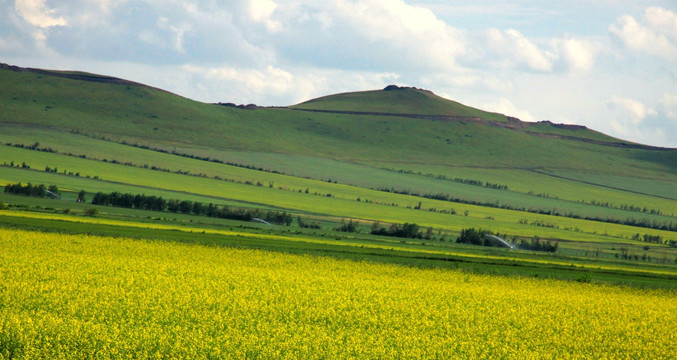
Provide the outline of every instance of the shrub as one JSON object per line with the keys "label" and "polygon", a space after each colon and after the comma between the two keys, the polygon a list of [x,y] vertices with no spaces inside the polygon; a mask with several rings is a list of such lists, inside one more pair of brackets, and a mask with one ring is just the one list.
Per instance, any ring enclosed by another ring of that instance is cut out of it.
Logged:
{"label": "shrub", "polygon": [[87,208],[85,211],[85,215],[87,216],[91,216],[93,217],[98,215],[98,210],[94,208]]}

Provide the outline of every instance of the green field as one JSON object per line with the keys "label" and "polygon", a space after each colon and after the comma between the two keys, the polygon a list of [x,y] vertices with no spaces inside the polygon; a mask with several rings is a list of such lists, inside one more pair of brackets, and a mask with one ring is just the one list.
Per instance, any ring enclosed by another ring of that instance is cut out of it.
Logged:
{"label": "green field", "polygon": [[[113,191],[123,184],[134,185],[134,189],[125,192],[154,194],[170,198],[182,198],[189,194],[194,201],[246,203],[285,209],[298,212],[392,223],[414,222],[426,227],[431,226],[437,229],[459,231],[462,227],[500,228],[502,233],[531,237],[537,235],[544,238],[574,241],[579,239],[598,243],[600,238],[616,238],[615,242],[628,243],[628,238],[639,230],[629,226],[606,223],[601,224],[590,221],[435,200],[307,179],[292,178],[287,176],[216,164],[227,169],[227,175],[235,174],[239,182],[213,179],[172,173],[23,149],[9,148],[7,152],[12,156],[27,159],[33,168],[42,169],[50,165],[72,172],[82,172],[80,177],[27,169],[7,168],[3,179],[6,183],[19,181],[33,172],[42,183],[57,184],[60,188],[78,190],[76,184],[96,184],[94,188],[84,185],[79,186],[89,192],[104,191]],[[652,229],[641,229],[641,233],[658,235],[671,240],[675,233]],[[526,219],[529,223],[536,222],[553,225],[552,227],[532,226],[518,222]],[[657,221],[671,221],[669,216],[652,216]],[[242,181],[249,176],[250,185]],[[453,208],[457,214],[447,213]],[[421,202],[420,210],[414,209]]]}

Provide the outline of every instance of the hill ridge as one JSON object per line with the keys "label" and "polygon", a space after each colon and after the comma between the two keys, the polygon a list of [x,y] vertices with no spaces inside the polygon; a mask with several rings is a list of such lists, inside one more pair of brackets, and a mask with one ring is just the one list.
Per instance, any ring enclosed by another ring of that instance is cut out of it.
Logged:
{"label": "hill ridge", "polygon": [[[463,121],[474,122],[490,126],[504,128],[514,130],[528,129],[531,123],[522,121],[517,118],[507,116],[508,122],[504,123],[485,120],[479,117],[432,115],[397,113],[367,112],[311,109],[304,109],[288,107],[280,107],[282,108],[297,111],[336,114],[354,115],[363,116],[388,116],[409,118],[422,119],[437,121]],[[548,138],[570,140],[606,146],[625,148],[651,150],[669,151],[675,149],[627,142],[614,142],[597,140],[580,137],[554,134],[549,134],[525,130],[524,133],[534,136]],[[579,125],[557,124],[544,120],[533,124],[546,124],[563,129],[589,130],[587,127]]]}
{"label": "hill ridge", "polygon": [[155,87],[145,84],[112,76],[96,74],[78,71],[71,71],[51,70],[26,67],[21,67],[4,63],[0,63],[0,70],[8,70],[16,72],[30,72],[44,75],[76,80],[108,84],[119,85],[126,85],[143,87],[178,96],[181,96],[164,89]]}

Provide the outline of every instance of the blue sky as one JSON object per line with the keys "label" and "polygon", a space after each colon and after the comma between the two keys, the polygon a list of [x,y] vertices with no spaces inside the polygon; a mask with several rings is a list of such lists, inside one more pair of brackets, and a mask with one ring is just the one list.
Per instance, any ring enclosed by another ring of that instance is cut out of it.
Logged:
{"label": "blue sky", "polygon": [[496,111],[528,121],[549,120],[560,123],[581,124],[613,136],[645,144],[677,148],[677,1],[626,0],[540,1],[343,0],[238,0],[226,1],[160,0],[119,1],[107,0],[0,0],[0,62],[21,66],[77,70],[112,75],[159,87],[198,101],[288,105],[331,93],[376,89],[392,84],[427,88],[444,97],[487,110]]}

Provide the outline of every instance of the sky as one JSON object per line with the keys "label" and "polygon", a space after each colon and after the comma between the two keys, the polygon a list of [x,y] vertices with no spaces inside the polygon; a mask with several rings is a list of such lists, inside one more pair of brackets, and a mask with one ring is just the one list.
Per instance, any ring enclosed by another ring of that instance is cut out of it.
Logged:
{"label": "sky", "polygon": [[335,93],[379,89],[391,84],[429,89],[441,96],[468,105],[530,121],[549,120],[556,123],[578,124],[619,138],[644,144],[677,148],[677,0],[650,1],[636,0],[447,1],[437,0],[113,0],[0,0],[0,62],[26,67],[82,71],[110,75],[158,87],[197,101],[284,106]]}

